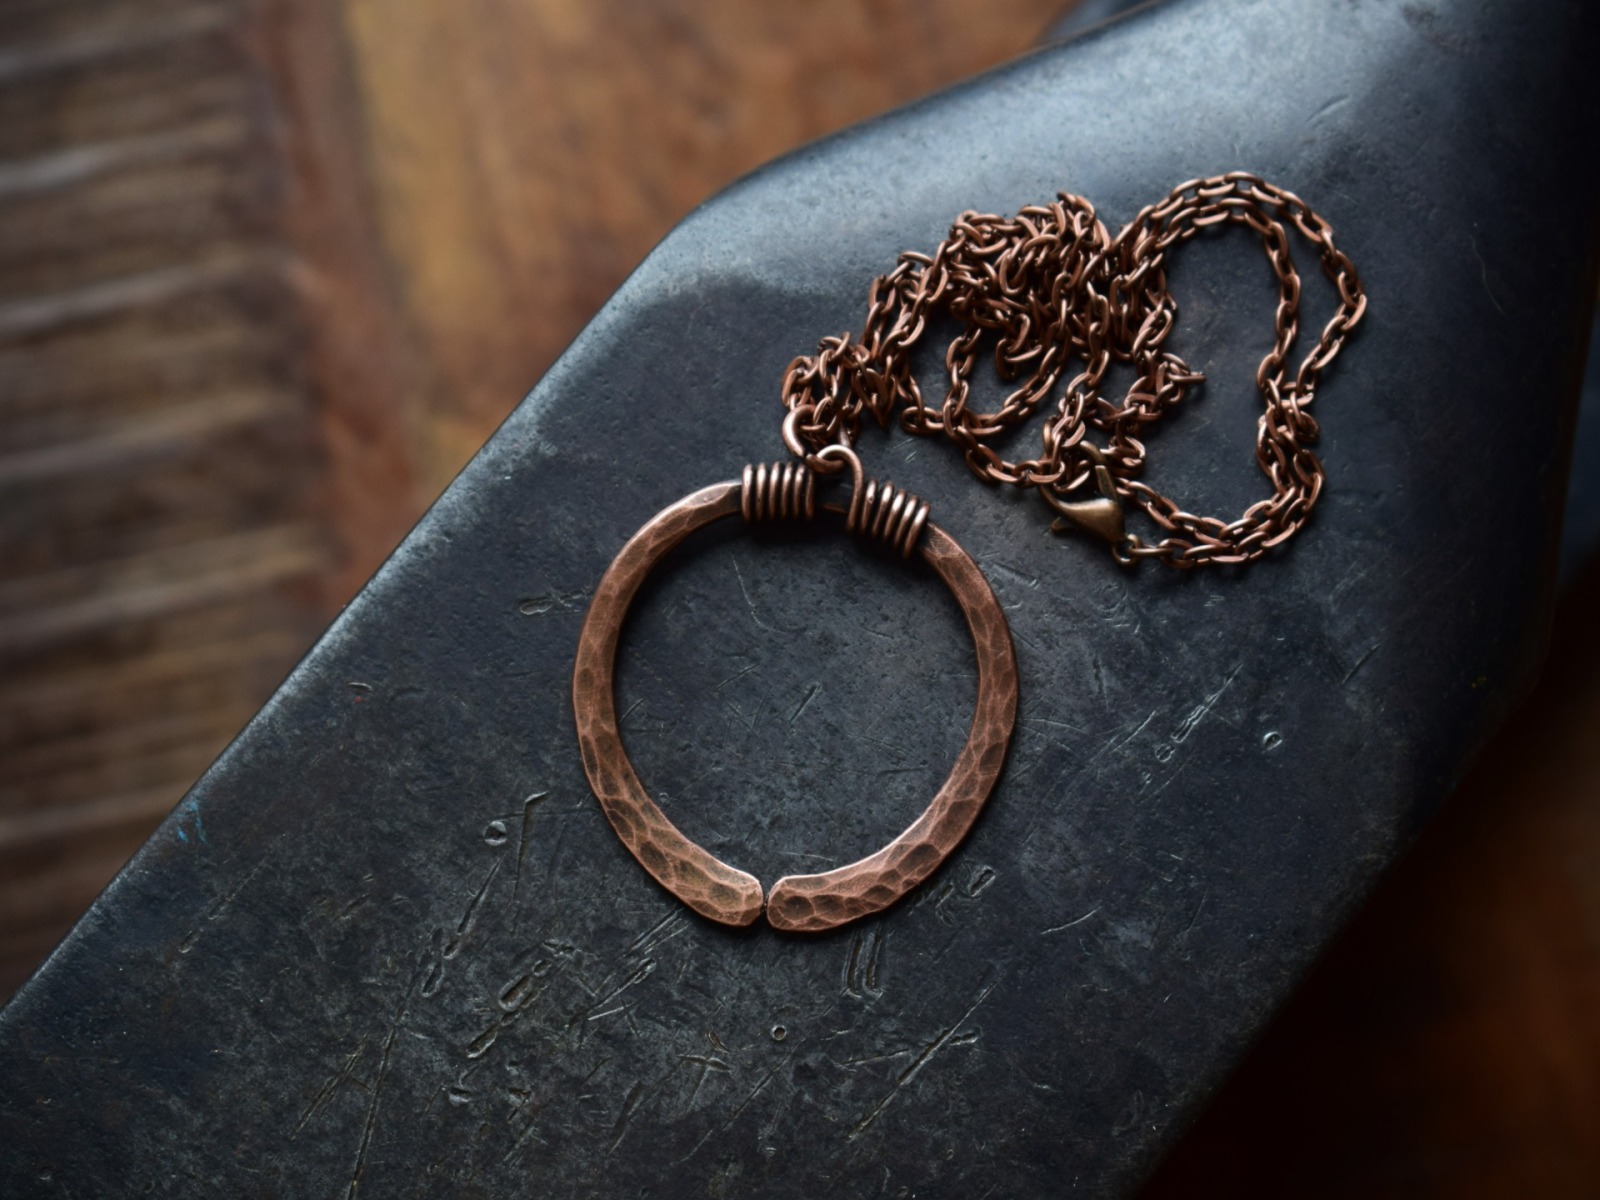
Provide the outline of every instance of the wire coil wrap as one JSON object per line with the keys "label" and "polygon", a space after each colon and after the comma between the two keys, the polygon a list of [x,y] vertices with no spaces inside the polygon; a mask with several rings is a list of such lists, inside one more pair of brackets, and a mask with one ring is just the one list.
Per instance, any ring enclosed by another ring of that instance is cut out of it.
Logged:
{"label": "wire coil wrap", "polygon": [[747,523],[755,524],[786,520],[811,520],[815,512],[815,474],[800,461],[746,465],[743,472],[741,494],[741,513]]}
{"label": "wire coil wrap", "polygon": [[929,505],[914,495],[886,481],[868,479],[853,489],[846,521],[847,531],[864,539],[881,543],[903,558],[910,556],[927,524]]}

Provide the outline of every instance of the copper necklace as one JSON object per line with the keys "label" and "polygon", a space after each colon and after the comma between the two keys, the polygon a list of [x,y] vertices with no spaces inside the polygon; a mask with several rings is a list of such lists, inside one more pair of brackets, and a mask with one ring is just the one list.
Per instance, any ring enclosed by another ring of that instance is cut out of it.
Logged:
{"label": "copper necklace", "polygon": [[[1057,514],[1054,529],[1079,528],[1105,540],[1122,564],[1152,557],[1179,568],[1255,561],[1300,530],[1321,493],[1325,470],[1311,449],[1319,430],[1308,410],[1320,377],[1364,313],[1367,302],[1353,264],[1334,244],[1331,227],[1296,196],[1244,172],[1183,183],[1112,238],[1087,199],[1068,194],[1009,218],[965,212],[932,255],[905,252],[892,272],[873,281],[862,338],[825,337],[815,356],[797,358],[785,373],[783,439],[796,461],[745,468],[742,479],[705,487],[661,511],[625,544],[599,583],[581,634],[574,675],[574,705],[585,773],[614,830],[647,872],[688,906],[712,920],[742,927],[760,918],[783,930],[822,931],[888,908],[933,872],[966,836],[1001,771],[1017,711],[1017,664],[1004,614],[977,565],[946,532],[928,521],[928,506],[900,488],[867,478],[853,448],[866,413],[885,428],[894,415],[910,434],[947,436],[980,480],[1037,490]],[[628,606],[655,563],[693,531],[737,512],[748,522],[819,520],[824,512],[842,516],[844,530],[904,557],[918,553],[953,590],[978,650],[978,697],[968,738],[949,777],[922,816],[888,845],[862,860],[824,873],[783,877],[765,895],[758,879],[721,861],[679,832],[646,792],[620,743],[613,680],[616,647]],[[1190,514],[1137,478],[1145,459],[1141,428],[1175,406],[1200,376],[1165,346],[1178,312],[1164,277],[1167,253],[1208,226],[1241,223],[1258,233],[1279,285],[1274,344],[1255,374],[1266,407],[1258,422],[1256,459],[1274,491],[1231,522]],[[1291,377],[1287,362],[1298,332],[1301,281],[1288,248],[1290,226],[1311,242],[1339,298],[1338,309]],[[938,407],[928,405],[912,372],[911,352],[939,311],[963,326],[944,354],[950,386]],[[1007,461],[988,444],[1055,395],[1075,363],[1032,460]],[[969,408],[971,380],[985,336],[995,337],[994,362],[1002,380],[1021,383],[994,413]],[[1119,404],[1099,394],[1112,362],[1131,364],[1136,380]],[[1165,534],[1152,544],[1125,532],[1124,513],[1129,506],[1147,515]],[[819,478],[849,476],[847,506],[817,504]]]}

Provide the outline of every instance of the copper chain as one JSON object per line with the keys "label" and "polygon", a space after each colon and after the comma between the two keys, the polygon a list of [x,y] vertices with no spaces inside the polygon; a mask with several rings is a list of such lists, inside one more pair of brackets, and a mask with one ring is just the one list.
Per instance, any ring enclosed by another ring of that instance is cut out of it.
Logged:
{"label": "copper chain", "polygon": [[[784,376],[785,440],[792,452],[824,472],[838,465],[817,456],[830,445],[855,443],[866,412],[885,428],[894,413],[911,434],[945,436],[960,447],[969,466],[983,481],[1044,490],[1059,500],[1084,487],[1103,461],[1120,501],[1143,512],[1168,535],[1151,545],[1129,536],[1113,547],[1120,559],[1156,558],[1177,567],[1253,561],[1302,527],[1322,490],[1325,469],[1310,448],[1319,434],[1309,410],[1320,377],[1365,311],[1366,299],[1354,266],[1334,244],[1330,225],[1293,194],[1244,172],[1182,183],[1162,201],[1143,210],[1113,239],[1084,198],[1064,193],[1053,204],[1027,207],[1011,218],[964,212],[932,255],[905,252],[894,269],[873,282],[861,341],[847,334],[823,339],[816,355],[796,358]],[[1274,342],[1255,375],[1266,406],[1258,425],[1256,457],[1274,492],[1231,522],[1189,513],[1138,479],[1145,460],[1141,429],[1175,407],[1200,376],[1165,346],[1178,314],[1164,274],[1169,252],[1209,226],[1243,223],[1259,235],[1279,285]],[[1312,242],[1340,300],[1337,310],[1291,377],[1288,359],[1298,332],[1301,279],[1289,251],[1288,225]],[[940,405],[929,406],[912,371],[912,350],[940,310],[964,326],[944,352],[950,387]],[[986,442],[1031,418],[1077,364],[1042,432],[1043,451],[1037,458],[1008,462]],[[1023,381],[994,412],[969,407],[972,376],[986,335],[998,338],[993,357],[1002,381]],[[1119,404],[1099,394],[1112,362],[1132,364],[1136,379]],[[1085,440],[1091,428],[1106,438],[1102,449]]]}

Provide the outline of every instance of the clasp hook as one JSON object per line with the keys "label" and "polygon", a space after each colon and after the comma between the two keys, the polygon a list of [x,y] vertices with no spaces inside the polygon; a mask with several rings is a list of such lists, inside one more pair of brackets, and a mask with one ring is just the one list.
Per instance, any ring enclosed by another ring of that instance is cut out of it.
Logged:
{"label": "clasp hook", "polygon": [[1050,525],[1053,532],[1062,533],[1074,528],[1083,529],[1101,538],[1113,547],[1114,552],[1125,548],[1129,540],[1125,530],[1124,508],[1103,455],[1097,447],[1084,443],[1078,448],[1094,463],[1093,476],[1098,496],[1090,499],[1073,501],[1063,500],[1047,487],[1039,489],[1047,503],[1061,515]]}

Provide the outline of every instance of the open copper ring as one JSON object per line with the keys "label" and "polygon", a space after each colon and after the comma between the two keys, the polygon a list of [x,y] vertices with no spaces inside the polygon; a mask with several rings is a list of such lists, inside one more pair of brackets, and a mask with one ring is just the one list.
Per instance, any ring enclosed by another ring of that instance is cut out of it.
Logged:
{"label": "open copper ring", "polygon": [[733,926],[750,925],[765,911],[774,928],[793,931],[824,931],[885,909],[927,878],[966,836],[1002,770],[1017,710],[1018,674],[1010,632],[1000,606],[977,565],[946,532],[931,524],[925,525],[916,549],[951,589],[961,608],[976,646],[978,674],[976,706],[968,737],[949,776],[924,813],[893,841],[865,859],[823,873],[781,877],[765,899],[758,879],[721,861],[680,832],[645,791],[623,747],[619,733],[614,690],[615,656],[626,612],[647,575],[666,554],[701,526],[741,512],[742,483],[729,481],[697,491],[658,513],[626,543],[601,579],[583,626],[575,664],[573,690],[577,730],[585,773],[613,828],[632,854],[659,883],[702,916]]}

